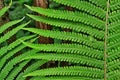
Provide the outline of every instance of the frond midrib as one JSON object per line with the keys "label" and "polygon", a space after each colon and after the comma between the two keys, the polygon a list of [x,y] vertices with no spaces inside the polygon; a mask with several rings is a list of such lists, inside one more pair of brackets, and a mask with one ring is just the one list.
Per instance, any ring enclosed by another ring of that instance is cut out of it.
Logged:
{"label": "frond midrib", "polygon": [[108,31],[108,18],[109,14],[108,13],[109,11],[110,1],[108,0],[106,5],[107,9],[106,11],[106,15],[105,28],[105,34],[104,47],[104,80],[107,80],[107,43]]}

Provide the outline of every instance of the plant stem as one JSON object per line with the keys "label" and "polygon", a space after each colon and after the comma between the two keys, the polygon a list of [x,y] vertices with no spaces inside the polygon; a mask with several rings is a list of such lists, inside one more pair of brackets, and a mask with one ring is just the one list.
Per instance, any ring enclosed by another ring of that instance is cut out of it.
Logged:
{"label": "plant stem", "polygon": [[109,5],[110,7],[109,0],[107,2],[107,7],[106,16],[105,29],[105,35],[104,48],[104,80],[107,80],[107,42],[108,30],[108,21],[109,13],[108,15],[109,9]]}

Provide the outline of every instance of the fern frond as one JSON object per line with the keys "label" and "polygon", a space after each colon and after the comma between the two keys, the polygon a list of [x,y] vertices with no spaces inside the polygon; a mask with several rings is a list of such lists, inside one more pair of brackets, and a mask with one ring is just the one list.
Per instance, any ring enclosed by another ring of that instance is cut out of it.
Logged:
{"label": "fern frond", "polygon": [[[11,57],[12,57],[12,56],[21,50],[24,49],[26,46],[22,44],[18,46],[14,49],[12,51],[10,51],[8,53],[0,59],[0,64],[2,65],[0,66],[0,71],[5,63]],[[28,37],[25,37],[21,39],[25,39],[25,38],[31,38],[31,36]],[[19,40],[15,42],[18,42],[17,44],[20,44],[20,41]],[[32,39],[32,43],[34,41],[34,39]],[[9,46],[13,45],[14,43]],[[19,42],[18,41],[19,41]],[[15,47],[15,46],[14,46]],[[10,47],[11,48],[11,47]]]}
{"label": "fern frond", "polygon": [[120,62],[119,64],[120,60],[119,59],[115,59],[117,60],[114,60],[108,63],[108,67],[109,65],[108,70],[109,72],[110,70],[110,72],[115,70],[119,70],[120,69],[119,65],[120,67]]}
{"label": "fern frond", "polygon": [[112,36],[116,39],[112,39],[112,37],[107,38],[109,39],[109,45],[108,43],[109,47],[110,48],[114,47],[117,46],[115,47],[119,46],[120,43],[119,42],[120,38],[118,37],[119,38]]}
{"label": "fern frond", "polygon": [[106,8],[106,0],[87,0],[94,4],[104,9]]}
{"label": "fern frond", "polygon": [[[62,4],[75,8],[86,12],[92,15],[94,15],[103,19],[104,17],[105,19],[106,14],[105,16],[105,11],[102,9],[98,7],[97,7],[94,5],[86,1],[74,0],[52,0],[58,3]],[[86,5],[87,5],[87,6],[86,7]]]}
{"label": "fern frond", "polygon": [[119,26],[120,24],[119,25],[120,20],[113,22],[112,23],[108,25],[108,28],[110,32],[111,35],[112,32],[116,33],[114,32],[119,30]]}
{"label": "fern frond", "polygon": [[26,47],[25,45],[21,45],[17,47],[16,48],[9,52],[7,52],[9,53],[5,55],[5,56],[0,59],[0,65],[1,63],[0,69],[0,71],[3,67],[6,61],[15,54],[17,54],[15,53],[21,50]]}
{"label": "fern frond", "polygon": [[104,39],[104,32],[102,31],[98,31],[100,30],[95,29],[92,27],[90,27],[86,25],[78,23],[76,23],[68,21],[61,20],[57,19],[47,18],[40,16],[38,16],[27,14],[28,16],[37,21],[41,22],[51,25],[58,27],[57,26],[62,28],[66,28],[74,30],[78,32],[83,32],[95,37],[99,39]]}
{"label": "fern frond", "polygon": [[119,43],[120,45],[119,41],[120,37],[119,39],[120,33],[116,33],[118,34],[110,35],[112,36],[108,37],[108,39],[110,43],[108,49],[109,50],[113,50],[118,47],[119,47]]}
{"label": "fern frond", "polygon": [[120,39],[119,37],[118,37],[120,33],[118,32],[120,32],[119,27],[120,24],[119,23],[120,21],[117,21],[115,22],[108,26],[110,27],[108,28],[110,32],[109,37],[108,36],[110,43],[111,41],[114,45],[114,43],[118,43]]}
{"label": "fern frond", "polygon": [[1,26],[0,27],[0,33],[4,33],[2,32],[4,31],[8,28],[22,21],[24,18],[21,18],[23,19],[11,21]]}
{"label": "fern frond", "polygon": [[27,22],[27,23],[21,25],[6,33],[4,36],[0,37],[0,43],[1,43],[5,41],[15,34],[21,29],[26,26],[26,25],[30,23],[31,22]]}
{"label": "fern frond", "polygon": [[117,43],[116,41],[114,44],[108,47],[108,51],[114,51],[112,50],[116,51],[114,50],[118,47],[120,47],[120,42]]}
{"label": "fern frond", "polygon": [[0,80],[4,80],[7,76],[9,72],[13,69],[13,66],[22,61],[23,61],[23,58],[27,56],[37,52],[36,50],[31,50],[29,51],[24,53],[16,57],[9,61],[6,65],[2,70],[0,73]]}
{"label": "fern frond", "polygon": [[35,62],[31,65],[29,66],[28,66],[26,70],[23,70],[25,71],[21,73],[17,76],[16,80],[25,80],[25,77],[22,77],[25,75],[39,68],[39,67],[49,61],[43,60],[39,60]]}
{"label": "fern frond", "polygon": [[115,11],[119,9],[120,7],[120,0],[112,0],[114,1],[111,0],[110,3],[111,4],[110,9],[111,11]]}
{"label": "fern frond", "polygon": [[115,41],[119,38],[116,37],[119,37],[120,33],[116,33],[116,34],[111,35],[108,37],[110,41]]}
{"label": "fern frond", "polygon": [[87,45],[88,46],[92,46],[90,47],[96,48],[102,50],[103,50],[103,43],[99,41],[93,40],[95,41],[91,41],[89,40],[90,38],[88,36],[79,34],[78,33],[70,32],[66,32],[54,31],[46,30],[31,28],[22,28],[25,30],[38,34],[43,36],[48,37],[59,39],[64,40],[69,40],[75,42],[81,43]]}
{"label": "fern frond", "polygon": [[[115,59],[119,59],[120,57],[120,53],[118,52],[112,52],[108,54],[111,56],[108,56],[108,60],[109,62],[115,60]],[[113,53],[114,53],[114,54],[113,55]]]}
{"label": "fern frond", "polygon": [[13,47],[14,49],[17,45],[21,44],[20,40],[26,41],[27,40],[31,40],[31,42],[35,41],[36,37],[37,39],[36,35],[32,35],[28,36],[25,36],[21,38],[18,39],[9,45],[8,44],[8,48],[6,49],[11,50]]}
{"label": "fern frond", "polygon": [[28,56],[27,56],[23,59],[43,59],[47,60],[60,61],[65,61],[74,63],[78,63],[82,65],[92,66],[98,68],[103,68],[103,61],[101,60],[94,59],[89,57],[77,55],[75,54],[69,54],[55,53],[57,54],[53,53],[48,53],[50,54],[44,53],[39,53],[41,54],[36,54]]}
{"label": "fern frond", "polygon": [[44,14],[46,16],[53,18],[61,19],[73,21],[77,22],[81,22],[85,24],[90,25],[94,27],[96,27],[100,29],[104,30],[104,25],[105,23],[101,20],[100,20],[97,18],[90,16],[86,14],[80,13],[82,12],[77,12],[76,10],[76,12],[59,10],[48,9],[44,9],[39,7],[31,7],[27,5],[26,5],[29,9],[40,14]]}
{"label": "fern frond", "polygon": [[35,37],[35,35],[30,35],[32,36],[26,36],[19,39],[18,39],[12,43],[7,46],[2,47],[0,50],[0,57],[4,55],[7,51],[12,49],[21,44],[20,40],[22,39],[23,41],[28,40]]}
{"label": "fern frond", "polygon": [[14,79],[22,69],[30,60],[26,60],[28,61],[24,61],[19,64],[15,67],[14,68],[7,77],[6,80],[14,80]]}
{"label": "fern frond", "polygon": [[85,77],[98,78],[102,78],[103,76],[103,71],[99,69],[88,68],[86,67],[75,66],[71,66],[69,67],[65,67],[53,68],[38,70],[34,71],[26,75],[25,76],[25,77],[30,76],[43,76],[58,75],[65,75],[70,76],[68,75],[73,76],[78,76]]}
{"label": "fern frond", "polygon": [[119,18],[120,14],[119,15],[120,11],[114,11],[116,12],[112,12],[109,16],[109,20],[111,23],[114,22],[119,21],[120,17]]}
{"label": "fern frond", "polygon": [[83,46],[76,44],[34,44],[23,42],[24,44],[32,48],[39,50],[45,51],[49,51],[52,52],[50,51],[57,52],[61,52],[66,53],[64,52],[69,53],[71,53],[83,55],[86,56],[84,55],[95,58],[102,60],[100,59],[104,58],[101,56],[103,56],[103,52],[102,51],[98,51],[85,46]]}
{"label": "fern frond", "polygon": [[116,70],[114,71],[113,71],[109,73],[108,72],[109,77],[108,80],[119,80],[120,78],[119,74],[120,76],[120,70]]}
{"label": "fern frond", "polygon": [[10,6],[7,6],[1,9],[0,12],[0,17],[1,17],[5,14],[6,10],[7,12],[10,7],[12,3],[12,0],[11,1],[9,5]]}
{"label": "fern frond", "polygon": [[[54,26],[62,28],[66,28],[72,30],[72,32],[57,31],[49,30],[44,30],[40,29],[40,30],[32,28],[21,28],[23,29],[34,33],[45,37],[49,37],[55,39],[72,41],[68,44],[46,44],[48,45],[42,44],[38,45],[29,43],[22,41],[25,45],[37,50],[42,51],[43,51],[43,53],[39,53],[27,56],[22,60],[34,59],[38,59],[57,61],[62,61],[69,62],[75,64],[76,67],[72,68],[73,67],[68,67],[63,68],[59,67],[55,68],[45,69],[38,70],[28,74],[29,75],[25,75],[25,77],[30,76],[35,76],[35,77],[39,76],[40,77],[35,79],[37,79],[41,78],[46,79],[66,79],[64,78],[65,76],[68,80],[67,76],[77,77],[81,77],[92,78],[96,80],[98,79],[103,80],[118,80],[120,79],[119,75],[120,75],[120,27],[120,15],[119,11],[120,5],[120,0],[53,0],[54,2],[59,3],[62,5],[68,6],[76,9],[73,11],[65,10],[61,10],[47,9],[36,7],[31,7],[27,5],[26,6],[31,10],[40,14],[45,16],[40,16],[28,15],[28,16],[37,21]],[[99,71],[89,70],[89,68],[100,70],[100,74]],[[83,66],[79,71],[78,66],[78,65]],[[84,69],[87,65],[87,69],[85,71]]]}
{"label": "fern frond", "polygon": [[29,80],[101,80],[103,79],[99,79],[95,78],[97,79],[93,78],[95,79],[91,78],[83,77],[78,77],[66,76],[62,76],[58,77],[34,77]]}
{"label": "fern frond", "polygon": [[5,47],[0,48],[0,54],[1,52],[0,57],[0,59],[2,55],[5,55],[3,54],[7,52],[6,47],[7,49],[7,46],[3,46]]}

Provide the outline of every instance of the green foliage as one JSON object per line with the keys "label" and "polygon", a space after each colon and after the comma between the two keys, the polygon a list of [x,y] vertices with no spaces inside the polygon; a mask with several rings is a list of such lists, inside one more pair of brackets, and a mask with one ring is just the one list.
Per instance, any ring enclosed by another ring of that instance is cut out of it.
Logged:
{"label": "green foliage", "polygon": [[10,7],[12,3],[12,0],[11,0],[11,4],[10,2],[9,6],[7,6],[0,10],[0,18],[3,14],[4,16],[4,14]]}
{"label": "green foliage", "polygon": [[[120,37],[120,27],[119,29],[120,23],[120,16],[119,18],[120,13],[119,12],[120,0],[65,0],[52,0],[54,5],[47,9],[36,7],[26,5],[27,8],[34,12],[36,12],[44,16],[38,16],[31,14],[27,14],[27,17],[28,16],[34,20],[37,21],[50,25],[53,27],[55,27],[54,30],[45,30],[33,28],[25,28],[30,22],[23,23],[19,24],[19,23],[23,21],[24,18],[17,20],[11,21],[5,24],[0,27],[0,45],[1,43],[0,50],[0,80],[25,80],[30,77],[30,80],[120,80],[120,59],[119,61],[120,55]],[[33,43],[38,37],[35,36],[39,36],[37,35],[60,40],[69,41],[69,43],[60,43],[62,42],[51,44],[41,44]],[[55,61],[62,62],[62,61],[70,63],[66,66],[57,66],[59,67],[40,69],[39,67],[43,65],[45,63],[50,61]],[[31,32],[36,35],[34,35],[24,36],[16,39],[16,40],[9,44],[5,44],[13,35],[17,34],[17,33],[22,30],[26,30],[25,31]],[[66,10],[62,7],[58,10],[54,9],[53,10],[54,6],[58,6],[61,5],[68,6],[74,9],[72,10]],[[8,6],[0,10],[0,16],[1,16],[11,7],[9,6]],[[11,26],[15,25],[12,30],[10,30],[6,33],[4,33],[4,31],[11,27]],[[21,5],[26,2],[28,2],[28,0],[19,0],[19,1]],[[63,29],[67,29],[71,30],[69,32],[63,31],[62,30]],[[55,28],[61,28],[61,30],[62,31],[55,30]],[[30,64],[27,66],[25,65]],[[54,4],[57,3],[56,5]]]}
{"label": "green foliage", "polygon": [[[10,20],[14,20],[19,19],[26,15],[27,13],[31,13],[32,12],[23,5],[25,4],[32,5],[32,0],[13,0],[12,4],[8,12],[9,14],[9,16]],[[9,3],[9,0],[5,0],[4,3],[7,4]],[[24,19],[24,23],[26,20],[29,20],[28,16],[27,18]]]}
{"label": "green foliage", "polygon": [[67,79],[74,80],[119,80],[120,78],[119,73],[120,75],[120,63],[119,59],[120,57],[119,55],[120,47],[119,43],[120,37],[119,23],[120,24],[119,19],[120,21],[119,12],[119,0],[107,0],[109,1],[103,0],[52,0],[57,3],[77,9],[73,11],[63,10],[47,9],[36,7],[26,5],[29,9],[40,14],[45,15],[43,16],[37,16],[29,14],[27,14],[28,16],[37,21],[39,21],[43,23],[48,24],[54,27],[58,27],[63,29],[66,28],[71,30],[71,32],[60,31],[50,30],[46,30],[31,28],[23,28],[23,30],[29,31],[36,34],[43,36],[61,40],[69,40],[70,42],[71,43],[67,43],[59,44],[61,43],[55,44],[36,44],[22,41],[22,43],[32,48],[37,50],[42,51],[32,55],[28,56],[24,58],[26,60],[31,59],[35,59],[40,60],[38,59],[57,61],[64,61],[72,63],[74,65],[70,65],[63,67],[50,68],[37,70],[27,74],[24,77],[32,76],[31,80],[40,80],[38,79],[45,80],[69,80]]}
{"label": "green foliage", "polygon": [[81,75],[80,76],[82,75],[83,76],[97,78],[102,78],[103,76],[104,75],[100,75],[104,72],[102,70],[89,68],[77,66],[73,66],[69,67],[64,67],[54,68],[46,69],[35,71],[31,73],[30,73],[27,75],[25,76],[31,76],[29,75],[33,76],[37,76],[35,75],[39,76],[43,76],[54,75],[58,75],[71,76],[77,75],[77,76]]}
{"label": "green foliage", "polygon": [[[24,45],[20,42],[21,38],[23,41],[28,41],[33,42],[39,37],[36,37],[36,35],[23,36],[25,35],[22,36],[24,37],[16,38],[16,40],[11,42],[12,43],[8,43],[9,40],[13,38],[10,37],[14,36],[14,38],[15,38],[14,34],[15,35],[20,31],[21,31],[23,27],[27,26],[30,22],[29,20],[29,22],[20,24],[20,22],[22,22],[24,18],[21,18],[23,19],[11,21],[0,26],[0,45],[1,43],[0,48],[0,80],[12,80],[16,79],[18,75],[23,73],[32,72],[32,71],[37,69],[38,67],[39,69],[38,65],[33,67],[32,66],[32,70],[29,66],[27,70],[27,66],[26,68],[26,71],[23,72],[25,66],[29,63],[30,63],[31,60],[23,60],[23,58],[27,56],[28,55],[29,55],[33,54],[37,52],[36,50],[24,51],[29,49]],[[10,3],[10,5],[0,10],[0,17],[7,11],[10,7],[12,3]],[[45,61],[47,60],[39,60],[39,62],[34,61],[39,65],[39,66],[47,62]],[[24,80],[27,78],[20,79],[22,78],[18,79],[19,80]],[[23,54],[22,51],[22,50],[24,50]],[[5,43],[7,44],[4,44]]]}

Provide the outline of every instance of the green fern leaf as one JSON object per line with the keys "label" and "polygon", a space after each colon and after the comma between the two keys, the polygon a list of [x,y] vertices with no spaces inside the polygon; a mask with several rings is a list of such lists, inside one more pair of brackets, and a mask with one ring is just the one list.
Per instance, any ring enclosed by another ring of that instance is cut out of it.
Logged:
{"label": "green fern leaf", "polygon": [[[89,41],[90,38],[88,36],[79,34],[77,33],[72,32],[71,34],[71,32],[67,32],[53,31],[39,29],[31,28],[24,28],[22,29],[27,30],[40,35],[47,37],[56,38],[56,39],[69,40],[75,42],[81,43],[87,45],[88,46],[92,46],[90,47],[96,48],[102,50],[103,50],[103,43],[100,41],[95,41],[97,40],[91,41]],[[55,33],[57,34],[54,34]]]}
{"label": "green fern leaf", "polygon": [[103,79],[99,79],[95,78],[97,79],[83,77],[77,77],[65,76],[62,76],[58,77],[34,77],[29,80],[101,80]]}
{"label": "green fern leaf", "polygon": [[[0,44],[2,44],[2,46],[0,46],[0,80],[12,80],[17,78],[15,77],[19,75],[19,74],[25,66],[30,60],[24,60],[22,58],[28,55],[28,54],[38,52],[34,50],[28,51],[30,52],[24,51],[24,53],[17,56],[14,55],[16,54],[20,51],[25,49],[23,48],[26,48],[26,46],[22,44],[21,44],[20,40],[23,39],[21,40],[26,41],[30,40],[30,42],[34,42],[38,37],[36,39],[36,35],[26,36],[19,39],[17,39],[11,43],[3,45],[5,44],[3,43],[7,43],[6,40],[10,39],[12,35],[13,36],[14,35],[29,23],[29,22],[20,25],[15,28],[14,27],[11,31],[10,29],[9,32],[5,33],[3,33],[5,30],[16,24],[17,24],[23,20],[25,18],[21,18],[23,19],[11,21],[7,23],[2,25],[1,27],[0,25],[0,34],[5,34],[1,36],[0,37]],[[4,8],[0,10],[0,17],[8,10],[11,5],[12,1],[12,0],[11,1],[11,2],[9,6],[5,7]],[[23,60],[23,62],[21,61]]]}
{"label": "green fern leaf", "polygon": [[119,8],[120,4],[120,0],[116,0],[112,1],[113,0],[110,1],[111,7],[110,5],[110,10],[115,11],[119,9],[120,7]]}
{"label": "green fern leaf", "polygon": [[67,53],[71,53],[83,55],[86,56],[84,55],[91,57],[99,59],[102,59],[103,54],[102,56],[103,53],[100,51],[99,51],[89,48],[88,47],[75,44],[52,44],[54,45],[50,44],[45,45],[47,44],[32,44],[24,42],[23,41],[24,44],[30,47],[41,51],[42,50],[43,51],[47,51],[52,52],[50,51],[57,52],[64,52],[62,53],[66,52]]}
{"label": "green fern leaf", "polygon": [[77,31],[78,32],[82,32],[90,35],[95,37],[99,39],[104,39],[104,32],[102,31],[98,31],[98,30],[83,24],[71,22],[69,21],[61,20],[49,18],[47,18],[40,16],[31,15],[27,14],[28,16],[37,21],[45,23],[50,25],[54,26],[58,27],[56,26],[63,28],[65,28]]}
{"label": "green fern leaf", "polygon": [[99,60],[84,56],[82,56],[74,54],[66,54],[56,53],[57,54],[52,53],[49,54],[45,53],[41,54],[43,53],[39,54],[36,54],[28,56],[22,59],[26,59],[24,60],[29,59],[43,59],[47,60],[60,61],[65,61],[74,63],[78,63],[82,65],[82,64],[85,65],[94,67],[99,68],[103,68],[103,64],[104,65],[102,60]]}
{"label": "green fern leaf", "polygon": [[23,37],[15,41],[7,46],[1,48],[0,51],[0,57],[4,55],[7,51],[12,49],[21,44],[20,40],[22,39],[24,41],[34,37],[36,36],[34,35],[30,36]]}
{"label": "green fern leaf", "polygon": [[21,18],[23,19],[12,21],[7,23],[2,26],[0,26],[0,33],[4,33],[2,32],[4,31],[8,28],[22,21],[24,18]]}
{"label": "green fern leaf", "polygon": [[[79,80],[120,80],[120,41],[120,11],[119,12],[120,4],[120,0],[68,0],[53,0],[53,1],[62,5],[68,6],[74,9],[73,11],[63,10],[47,9],[36,7],[31,7],[27,5],[25,6],[27,7],[34,12],[37,12],[38,14],[45,15],[43,16],[28,15],[28,16],[37,21],[39,21],[43,23],[51,25],[53,27],[59,27],[63,29],[66,28],[71,30],[71,32],[60,31],[46,30],[31,28],[23,28],[21,29],[26,30],[39,35],[41,36],[48,37],[55,39],[64,40],[68,40],[71,42],[68,44],[39,44],[39,45],[22,41],[24,45],[29,46],[29,47],[44,52],[42,53],[40,52],[36,54],[28,56],[24,58],[25,60],[32,59],[39,59],[57,61],[63,61],[67,62],[74,63],[75,66],[73,71],[73,66],[65,67],[60,67],[47,69],[43,69],[31,72],[23,77],[32,76],[34,77],[30,79],[38,79],[42,78],[44,80],[48,79],[59,80],[73,79],[74,75],[76,77],[80,77]],[[78,64],[79,65],[83,67],[81,70],[75,70],[76,69],[78,69]],[[99,71],[94,72],[94,68],[95,69],[102,71],[99,73]],[[84,68],[86,68],[87,66],[87,72]],[[89,69],[92,68],[91,72],[88,69]],[[93,70],[94,74],[91,74]]]}
{"label": "green fern leaf", "polygon": [[[90,4],[90,3],[86,1],[74,0],[65,0],[67,1],[61,0],[52,0],[58,3],[64,4],[65,5],[70,6],[77,9],[88,12],[89,14],[97,16],[101,18],[105,18],[106,14],[105,16],[105,11],[102,9],[93,5],[94,4]],[[79,5],[80,4],[82,5]],[[87,6],[86,7],[86,5],[87,5]]]}
{"label": "green fern leaf", "polygon": [[9,32],[7,32],[4,36],[0,37],[0,43],[4,42],[5,41],[15,34],[21,29],[26,26],[26,25],[30,23],[30,22],[23,24],[17,27]]}
{"label": "green fern leaf", "polygon": [[6,80],[14,80],[14,79],[16,76],[22,69],[30,60],[25,61],[21,62],[18,66],[14,67],[14,70],[11,71],[10,75],[7,76]]}
{"label": "green fern leaf", "polygon": [[10,7],[12,3],[12,0],[11,1],[9,5],[10,6],[7,6],[1,9],[0,12],[0,17],[4,15],[5,13]]}
{"label": "green fern leaf", "polygon": [[[27,5],[26,5],[29,9],[35,12],[38,12],[40,14],[44,14],[46,16],[55,18],[60,19],[70,20],[71,21],[80,22],[85,24],[90,25],[94,27],[96,27],[103,30],[105,29],[104,26],[105,22],[103,22],[103,21],[91,16],[87,15],[88,14],[84,14],[80,12],[75,11],[77,12],[67,11],[59,10],[45,9],[38,7],[31,7]],[[63,14],[61,16],[58,14]]]}
{"label": "green fern leaf", "polygon": [[41,76],[56,75],[65,75],[70,76],[68,75],[73,76],[77,76],[78,75],[82,77],[92,77],[90,78],[94,77],[92,78],[97,78],[101,79],[103,76],[103,71],[99,70],[100,69],[95,69],[84,67],[74,66],[70,66],[72,67],[64,67],[54,68],[39,70],[35,71],[26,75],[25,74],[25,78],[27,76]]}
{"label": "green fern leaf", "polygon": [[29,66],[28,66],[26,70],[23,71],[25,72],[20,73],[18,77],[17,76],[16,80],[25,80],[25,77],[22,77],[25,75],[39,68],[39,67],[49,61],[43,60],[39,60],[35,62],[31,65]]}
{"label": "green fern leaf", "polygon": [[106,0],[87,0],[94,4],[104,9],[106,8]]}
{"label": "green fern leaf", "polygon": [[13,69],[13,66],[22,61],[24,60],[22,59],[26,56],[28,56],[28,53],[30,55],[37,52],[36,50],[33,50],[26,52],[22,54],[17,57],[14,58],[6,64],[6,66],[1,70],[0,75],[0,80],[4,80],[7,76],[9,72]]}

